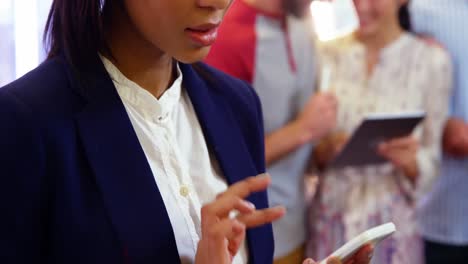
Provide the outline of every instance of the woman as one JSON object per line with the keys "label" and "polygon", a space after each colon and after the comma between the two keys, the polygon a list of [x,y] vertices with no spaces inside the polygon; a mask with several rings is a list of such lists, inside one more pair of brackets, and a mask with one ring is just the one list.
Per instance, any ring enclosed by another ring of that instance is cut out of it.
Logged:
{"label": "woman", "polygon": [[401,113],[415,111],[425,111],[427,115],[421,127],[412,135],[402,138],[395,138],[378,146],[377,152],[388,160],[388,164],[362,167],[354,167],[338,170],[330,169],[321,174],[319,191],[311,210],[312,218],[310,243],[308,249],[311,256],[319,258],[327,255],[335,248],[368,228],[391,221],[397,225],[397,233],[377,246],[372,263],[418,264],[422,262],[421,240],[419,235],[415,217],[415,209],[417,198],[427,190],[437,174],[440,161],[440,149],[441,133],[447,114],[451,82],[451,67],[449,57],[441,48],[427,43],[406,31],[404,26],[409,24],[399,22],[399,17],[405,17],[407,0],[354,0],[360,24],[359,28],[354,34],[324,45],[324,60],[333,70],[332,86],[339,102],[338,130],[322,142],[315,153],[318,165],[323,168],[340,149],[365,115],[372,113]]}
{"label": "woman", "polygon": [[231,0],[102,1],[98,0],[54,0],[45,32],[50,44],[49,57],[46,62],[25,76],[0,90],[0,120],[4,125],[0,131],[0,171],[3,181],[0,186],[2,215],[0,223],[2,263],[248,263],[272,263],[273,243],[270,222],[284,215],[283,207],[267,209],[266,188],[270,181],[268,176],[247,178],[264,172],[264,154],[260,104],[253,90],[242,82],[201,64],[191,64],[203,58],[216,37],[216,30]]}

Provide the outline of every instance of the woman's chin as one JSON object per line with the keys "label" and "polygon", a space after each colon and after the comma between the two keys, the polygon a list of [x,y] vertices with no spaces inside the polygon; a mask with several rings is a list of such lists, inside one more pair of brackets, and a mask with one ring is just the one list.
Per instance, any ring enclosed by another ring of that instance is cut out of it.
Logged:
{"label": "woman's chin", "polygon": [[375,31],[375,27],[369,26],[360,26],[356,32],[359,37],[366,38],[371,36],[375,34],[376,30]]}
{"label": "woman's chin", "polygon": [[183,52],[174,56],[176,60],[186,64],[190,64],[198,62],[204,60],[207,55],[208,55],[210,48],[211,47],[197,47],[199,48],[194,48],[186,50]]}

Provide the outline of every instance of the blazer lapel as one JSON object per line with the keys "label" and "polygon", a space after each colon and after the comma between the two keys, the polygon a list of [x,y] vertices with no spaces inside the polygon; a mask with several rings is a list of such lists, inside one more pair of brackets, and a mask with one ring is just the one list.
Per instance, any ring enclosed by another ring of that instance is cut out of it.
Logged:
{"label": "blazer lapel", "polygon": [[228,183],[232,184],[248,176],[255,176],[256,171],[240,131],[234,118],[229,110],[226,106],[226,101],[216,89],[221,89],[218,87],[214,88],[207,85],[205,80],[201,79],[199,74],[189,65],[181,65],[181,69],[184,77],[184,87],[187,91],[199,120],[208,144],[214,152]]}
{"label": "blazer lapel", "polygon": [[[226,98],[219,92],[220,87],[212,88],[218,84],[213,83],[208,86],[206,80],[200,79],[200,73],[195,72],[192,66],[182,64],[181,68],[184,78],[184,87],[187,91],[198,117],[206,139],[208,144],[213,150],[228,183],[232,184],[248,177],[256,175],[256,170],[247,148],[244,138],[230,109],[226,107]],[[250,263],[269,263],[266,260],[273,249],[268,248],[269,243],[263,243],[261,242],[272,238],[270,226],[263,227],[249,230],[247,234],[249,249]],[[267,197],[265,193],[258,193],[250,196],[248,200],[255,204],[259,209],[268,207]]]}
{"label": "blazer lapel", "polygon": [[91,71],[89,81],[85,87],[88,103],[81,113],[77,115],[76,120],[80,136],[84,146],[85,152],[95,176],[112,223],[117,232],[122,244],[122,249],[128,255],[129,263],[147,264],[154,263],[179,263],[180,261],[171,224],[163,201],[144,153],[124,107],[112,82],[99,59],[96,68]]}

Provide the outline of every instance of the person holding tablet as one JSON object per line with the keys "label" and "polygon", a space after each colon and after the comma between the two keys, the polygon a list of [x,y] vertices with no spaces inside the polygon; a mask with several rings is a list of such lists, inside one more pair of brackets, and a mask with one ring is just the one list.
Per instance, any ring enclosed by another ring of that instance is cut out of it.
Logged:
{"label": "person holding tablet", "polygon": [[[315,151],[316,163],[326,170],[320,173],[318,194],[310,210],[310,243],[307,250],[311,257],[320,258],[329,254],[340,245],[368,228],[389,222],[395,223],[397,232],[377,246],[372,263],[385,264],[423,264],[423,246],[418,227],[415,208],[419,197],[429,190],[438,173],[441,160],[441,136],[447,116],[452,74],[450,58],[443,48],[429,43],[408,32],[407,0],[354,0],[360,26],[353,34],[324,44],[321,48],[324,55],[323,62],[332,68],[331,87],[338,98],[339,106],[337,131],[322,141]],[[422,111],[426,113],[425,119],[415,133],[402,138],[394,138],[377,146],[376,151],[389,162],[382,165],[354,166],[341,169],[326,169],[327,165],[340,150],[351,134],[367,115],[375,113],[397,114]]]}
{"label": "person holding tablet", "polygon": [[[284,215],[284,207],[269,208],[265,190],[271,181],[269,176],[251,177],[265,172],[261,107],[255,92],[243,82],[198,62],[205,56],[216,37],[217,29],[231,0],[173,0],[149,1],[53,0],[45,34],[50,45],[48,60],[20,79],[0,89],[0,176],[0,206],[2,213],[0,220],[0,255],[3,263],[137,263],[141,264],[170,263],[222,264],[235,263],[271,264],[273,257],[273,237],[270,223]],[[366,260],[353,260],[364,264],[369,262],[366,249],[355,255]]]}

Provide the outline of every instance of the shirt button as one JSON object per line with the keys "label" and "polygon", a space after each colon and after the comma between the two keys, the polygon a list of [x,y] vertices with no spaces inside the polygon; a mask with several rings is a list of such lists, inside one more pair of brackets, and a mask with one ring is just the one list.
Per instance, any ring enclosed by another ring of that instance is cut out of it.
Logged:
{"label": "shirt button", "polygon": [[187,197],[189,194],[189,188],[186,186],[181,186],[180,190],[180,194],[184,197]]}

